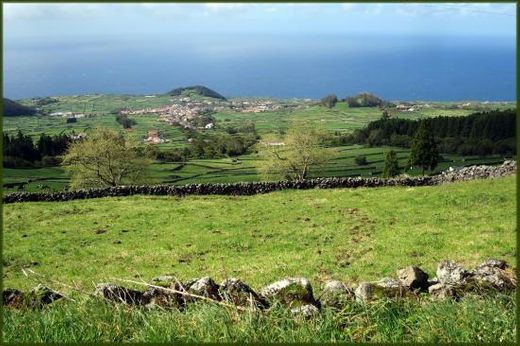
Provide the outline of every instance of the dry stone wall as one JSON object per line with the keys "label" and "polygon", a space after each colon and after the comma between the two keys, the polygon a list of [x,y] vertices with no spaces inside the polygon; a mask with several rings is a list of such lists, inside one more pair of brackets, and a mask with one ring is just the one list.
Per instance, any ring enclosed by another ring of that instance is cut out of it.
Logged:
{"label": "dry stone wall", "polygon": [[[276,306],[288,309],[294,314],[308,317],[318,314],[323,307],[341,310],[354,301],[365,303],[385,299],[452,299],[457,301],[469,294],[494,294],[494,292],[513,292],[516,288],[516,273],[504,260],[490,259],[473,269],[466,269],[459,264],[449,260],[443,260],[438,265],[435,279],[429,280],[429,275],[416,266],[410,266],[396,271],[396,278],[384,278],[378,281],[362,282],[355,286],[336,280],[325,282],[320,296],[316,299],[310,281],[302,277],[286,278],[267,285],[256,292],[244,282],[235,278],[226,279],[220,285],[208,276],[182,283],[173,276],[163,276],[152,279],[150,284],[146,284],[146,290],[142,291],[131,289],[110,283],[99,283],[93,295],[120,304],[144,306],[148,308],[175,309],[184,309],[187,304],[202,300],[244,309],[263,310]],[[63,297],[48,287],[39,286],[26,293],[8,288],[3,291],[3,305],[10,308],[40,308]]]}
{"label": "dry stone wall", "polygon": [[3,196],[3,203],[8,203],[38,201],[46,201],[50,202],[109,197],[116,197],[138,195],[173,196],[200,195],[253,195],[288,189],[339,188],[348,188],[394,186],[426,186],[461,180],[477,179],[499,177],[516,173],[516,161],[505,161],[501,166],[473,166],[451,171],[447,171],[435,176],[410,177],[406,176],[386,179],[382,178],[349,177],[345,178],[334,177],[330,178],[319,178],[296,181],[262,182],[238,183],[221,184],[217,183],[197,184],[191,184],[179,186],[170,185],[138,186],[121,186],[105,188],[89,189],[51,193],[34,193],[24,192],[7,194]]}

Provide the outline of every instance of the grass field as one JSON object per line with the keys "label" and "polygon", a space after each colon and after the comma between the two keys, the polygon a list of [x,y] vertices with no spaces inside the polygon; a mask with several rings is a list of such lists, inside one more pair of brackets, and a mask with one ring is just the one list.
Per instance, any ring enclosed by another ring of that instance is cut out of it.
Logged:
{"label": "grass field", "polygon": [[[500,257],[515,265],[515,177],[499,179],[457,183],[431,187],[286,191],[248,197],[196,196],[182,198],[141,196],[72,201],[65,203],[30,203],[4,205],[4,285],[26,288],[31,285],[20,269],[38,261],[35,271],[69,282],[73,281],[85,287],[113,276],[130,278],[138,274],[146,278],[162,274],[173,273],[185,279],[207,274],[219,279],[237,275],[256,287],[276,278],[291,275],[304,275],[316,282],[334,278],[355,282],[393,274],[398,267],[416,263],[432,274],[439,259],[450,258],[471,266],[489,257]],[[98,229],[107,230],[102,234],[95,234]]]}
{"label": "grass field", "polygon": [[[412,264],[418,265],[434,277],[438,261],[449,257],[470,268],[489,258],[502,258],[516,268],[516,177],[455,183],[429,187],[285,191],[246,197],[196,196],[183,198],[138,196],[53,203],[43,202],[4,205],[4,287],[27,289],[35,285],[39,278],[23,276],[21,268],[29,268],[46,277],[92,292],[94,283],[122,279],[142,278],[146,280],[162,274],[173,274],[183,280],[208,275],[219,281],[229,277],[239,277],[256,289],[280,278],[292,276],[304,276],[310,279],[318,297],[321,284],[328,279],[339,279],[353,285],[364,280],[374,280],[386,276],[395,277],[397,269]],[[496,295],[484,298],[468,298],[459,303],[382,302],[368,305],[354,303],[346,311],[333,315],[326,311],[317,320],[302,322],[280,311],[265,315],[236,314],[221,308],[196,306],[183,313],[150,312],[107,305],[81,299],[79,303],[61,302],[42,311],[6,311],[4,327],[4,339],[22,341],[236,341],[452,341],[513,341],[515,337],[515,302],[513,296]],[[68,288],[54,287],[68,293]]]}

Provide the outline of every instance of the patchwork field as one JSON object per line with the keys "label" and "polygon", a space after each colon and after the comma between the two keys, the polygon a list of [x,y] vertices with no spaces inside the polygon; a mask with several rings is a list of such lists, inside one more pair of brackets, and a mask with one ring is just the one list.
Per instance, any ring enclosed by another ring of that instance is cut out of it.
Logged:
{"label": "patchwork field", "polygon": [[[164,163],[158,162],[152,164],[147,182],[149,184],[175,184],[179,185],[193,183],[226,183],[256,181],[264,180],[257,168],[260,161],[256,154],[241,155],[234,160],[230,158],[207,160],[191,160],[185,163],[181,162]],[[409,156],[409,150],[401,148],[382,147],[370,148],[357,145],[353,146],[337,147],[337,157],[320,170],[315,172],[311,177],[319,176],[324,177],[334,176],[338,177],[359,176],[376,176],[380,174],[384,166],[384,155],[389,149],[394,149],[397,153],[400,166],[405,167]],[[4,191],[11,192],[20,191],[20,185],[26,191],[34,192],[51,191],[59,191],[68,188],[70,177],[63,167],[47,167],[49,168],[25,169],[14,169],[4,168],[3,173]],[[438,166],[434,172],[439,172],[451,166],[457,167],[480,164],[500,164],[505,159],[501,156],[490,156],[486,157],[450,155],[444,155],[444,159]],[[354,158],[359,155],[365,155],[367,159],[367,164],[361,166],[356,163]],[[420,169],[406,170],[409,175],[420,175]]]}
{"label": "patchwork field", "polygon": [[[58,102],[48,104],[40,107],[45,113],[62,112],[79,112],[86,116],[68,124],[62,116],[27,116],[3,118],[3,131],[11,135],[21,130],[36,140],[41,133],[51,134],[87,132],[96,128],[123,129],[111,112],[120,108],[141,109],[164,106],[172,103],[172,97],[164,95],[80,95],[54,97]],[[307,103],[304,108],[296,110],[268,111],[259,113],[242,113],[231,110],[220,111],[213,115],[216,120],[215,128],[209,131],[215,133],[222,133],[229,127],[237,128],[248,123],[254,122],[258,135],[282,135],[292,121],[303,122],[331,133],[349,133],[381,117],[381,110],[377,107],[349,108],[345,102],[339,102],[331,109]],[[177,184],[213,182],[217,183],[257,181],[264,179],[258,174],[259,159],[254,152],[240,157],[205,160],[191,160],[187,163],[157,162],[152,165],[148,180],[148,184]],[[337,151],[336,158],[311,176],[378,176],[383,169],[385,153],[392,148],[397,151],[400,165],[405,167],[409,154],[407,149],[382,147],[370,148],[356,145],[332,148]],[[35,192],[64,190],[68,188],[69,177],[61,167],[49,167],[30,169],[4,169],[3,180],[5,192],[28,191]],[[131,141],[142,142],[150,128],[158,129],[169,142],[155,145],[162,151],[187,146],[189,135],[179,128],[160,121],[157,115],[140,114],[131,116],[137,123],[132,129],[123,131]],[[481,109],[509,108],[513,104],[476,104],[472,107],[460,108],[455,103],[437,102],[412,112],[397,112],[392,116],[401,118],[416,119],[441,115],[454,116],[466,115]],[[493,164],[503,162],[502,156],[475,157],[454,155],[444,155],[444,159],[437,168],[436,172],[452,166],[465,166],[473,164]],[[357,165],[354,160],[357,155],[365,155],[369,164],[362,166]],[[34,106],[36,102],[32,99],[20,100],[25,105]],[[418,174],[417,169],[405,172],[411,175]],[[294,100],[277,101],[275,102],[290,103],[298,102]]]}
{"label": "patchwork field", "polygon": [[[35,137],[42,133],[54,134],[62,132],[70,133],[73,129],[76,133],[100,127],[118,129],[122,128],[115,120],[115,116],[109,112],[125,107],[132,109],[141,109],[165,106],[171,104],[171,97],[163,95],[158,95],[152,98],[143,96],[123,95],[80,95],[72,96],[53,97],[59,101],[40,107],[47,112],[73,112],[85,114],[86,118],[79,118],[77,123],[66,124],[65,119],[60,116],[39,116],[3,117],[3,131],[12,134],[20,130]],[[251,121],[255,124],[259,134],[276,133],[287,128],[291,120],[300,120],[315,124],[329,131],[350,132],[380,118],[382,112],[378,107],[351,108],[344,102],[338,102],[335,108],[329,109],[318,106],[310,106],[306,108],[293,111],[286,110],[255,113],[242,113],[229,110],[217,112],[214,116],[217,121],[216,131],[221,130],[227,126],[238,126]],[[478,110],[514,107],[514,104],[493,104],[464,109],[458,108],[449,103],[435,103],[436,108],[423,108],[413,112],[399,112],[396,116],[407,119],[416,119],[441,115],[448,116],[457,116],[466,115]],[[138,122],[128,134],[143,139],[149,128],[156,128],[164,133],[166,138],[174,142],[182,138],[184,146],[185,140],[178,128],[160,122],[156,116],[148,116],[144,114],[131,117]],[[23,105],[34,106],[34,102],[30,100],[20,100]],[[160,145],[167,148],[169,143]]]}

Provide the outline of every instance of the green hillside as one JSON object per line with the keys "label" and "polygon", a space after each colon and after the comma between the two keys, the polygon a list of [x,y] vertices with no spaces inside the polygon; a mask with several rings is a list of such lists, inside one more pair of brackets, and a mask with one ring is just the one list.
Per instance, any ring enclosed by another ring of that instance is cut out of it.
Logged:
{"label": "green hillside", "polygon": [[[384,300],[369,304],[353,302],[340,312],[324,309],[318,317],[308,320],[294,317],[286,310],[274,308],[266,313],[244,313],[206,303],[189,305],[187,310],[154,310],[104,303],[88,296],[94,289],[95,283],[126,279],[147,281],[161,274],[172,274],[183,280],[209,275],[218,281],[231,277],[241,278],[255,289],[284,277],[304,276],[310,279],[316,296],[320,295],[323,282],[329,279],[339,279],[353,286],[364,280],[375,280],[386,276],[395,277],[396,269],[412,264],[418,265],[434,277],[437,263],[443,259],[453,259],[470,268],[489,258],[501,258],[516,266],[516,187],[515,176],[505,178],[455,183],[431,187],[285,191],[247,197],[195,196],[183,198],[149,197],[110,198],[67,202],[9,204],[4,206],[4,287],[27,289],[41,282],[59,290],[75,301],[63,299],[41,310],[6,310],[4,314],[3,337],[5,341],[52,342],[78,341],[109,342],[158,342],[214,340],[232,342],[270,341],[431,342],[513,342],[515,338],[515,300],[512,294],[496,294],[480,297],[466,297],[460,302],[446,301]],[[22,268],[30,269],[38,274],[23,275]]]}
{"label": "green hillside", "polygon": [[192,86],[177,88],[170,91],[167,95],[176,96],[188,96],[192,94],[207,97],[214,98],[222,100],[226,100],[226,98],[217,92],[211,89],[204,86],[196,85],[197,86]]}
{"label": "green hillside", "polygon": [[34,108],[26,106],[12,100],[5,98],[3,98],[3,111],[2,115],[7,117],[12,116],[23,116],[32,115],[36,114],[37,110]]}
{"label": "green hillside", "polygon": [[[196,196],[183,198],[142,196],[73,201],[65,203],[25,203],[4,205],[4,286],[26,288],[34,284],[23,275],[21,268],[30,267],[40,273],[67,282],[74,282],[85,288],[113,277],[132,278],[135,274],[147,278],[172,272],[183,279],[205,275],[221,280],[228,277],[239,277],[254,286],[264,285],[280,277],[305,275],[316,284],[332,278],[344,280],[351,283],[394,275],[397,268],[415,263],[434,275],[436,263],[445,258],[451,258],[471,267],[490,257],[503,258],[515,266],[515,177],[456,183],[432,187],[285,191],[248,197]],[[97,234],[100,229],[107,232]]]}

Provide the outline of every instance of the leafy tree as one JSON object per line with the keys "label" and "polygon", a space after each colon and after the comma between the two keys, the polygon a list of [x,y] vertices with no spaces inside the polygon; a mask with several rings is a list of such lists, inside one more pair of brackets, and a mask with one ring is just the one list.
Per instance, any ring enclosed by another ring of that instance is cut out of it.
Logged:
{"label": "leafy tree", "polygon": [[325,97],[321,99],[320,104],[328,108],[333,108],[336,104],[338,100],[336,95],[332,94],[332,95],[325,96]]}
{"label": "leafy tree", "polygon": [[314,128],[305,127],[300,124],[294,124],[288,131],[282,141],[277,140],[273,137],[266,137],[260,144],[258,148],[259,155],[262,160],[260,170],[265,177],[274,176],[280,176],[285,179],[290,180],[301,180],[307,178],[312,171],[320,170],[334,155],[331,150],[322,147],[323,140],[323,136],[321,132]]}
{"label": "leafy tree", "polygon": [[411,150],[409,161],[409,166],[417,165],[422,168],[422,174],[424,175],[426,169],[433,170],[437,165],[440,159],[435,140],[430,125],[425,121],[421,121],[418,129],[412,141]]}
{"label": "leafy tree", "polygon": [[128,116],[127,115],[119,114],[117,115],[116,116],[116,122],[120,123],[123,127],[124,129],[128,129],[132,128],[133,124],[134,125],[138,123],[133,119],[128,118]]}
{"label": "leafy tree", "polygon": [[68,150],[63,159],[63,163],[67,170],[71,171],[72,175],[71,188],[104,187],[140,183],[146,176],[150,164],[150,160],[140,154],[136,147],[126,141],[122,135],[109,130],[97,130],[99,131],[90,133],[86,139],[74,142],[70,145]]}
{"label": "leafy tree", "polygon": [[384,170],[383,168],[382,176],[386,178],[391,177],[397,176],[400,172],[398,164],[397,155],[395,151],[394,150],[390,150],[387,154],[386,152]]}
{"label": "leafy tree", "polygon": [[355,161],[357,165],[367,165],[368,163],[367,159],[365,155],[359,155],[355,157]]}

